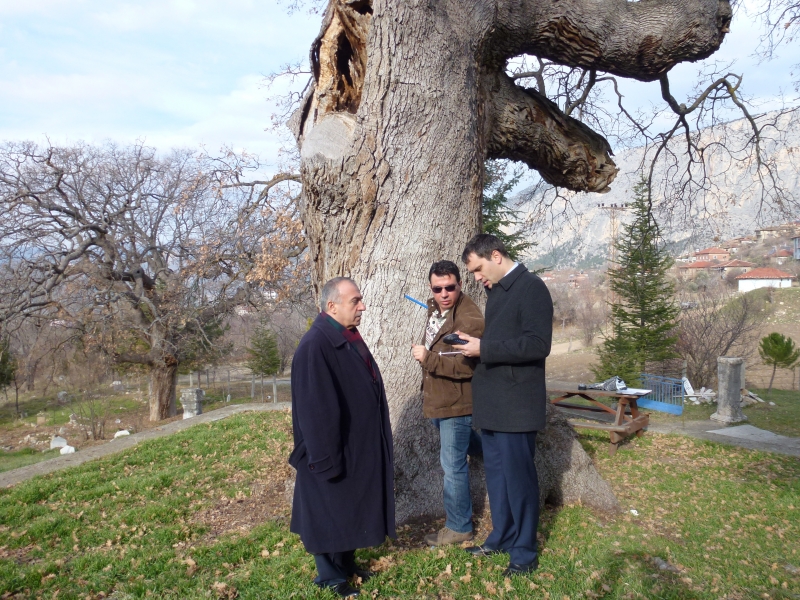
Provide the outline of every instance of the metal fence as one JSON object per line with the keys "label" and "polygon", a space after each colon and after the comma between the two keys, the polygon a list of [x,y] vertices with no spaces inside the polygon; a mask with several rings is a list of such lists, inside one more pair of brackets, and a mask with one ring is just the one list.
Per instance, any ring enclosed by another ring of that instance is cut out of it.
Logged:
{"label": "metal fence", "polygon": [[638,406],[662,412],[678,415],[683,414],[685,396],[685,392],[682,379],[678,379],[643,373],[641,375],[642,388],[652,390],[647,395],[640,398],[637,402]]}

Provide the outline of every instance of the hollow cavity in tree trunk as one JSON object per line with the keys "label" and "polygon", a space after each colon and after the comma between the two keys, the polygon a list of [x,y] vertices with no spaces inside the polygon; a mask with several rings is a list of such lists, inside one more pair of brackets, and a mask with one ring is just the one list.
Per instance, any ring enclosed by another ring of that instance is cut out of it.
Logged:
{"label": "hollow cavity in tree trunk", "polygon": [[[308,240],[316,289],[333,276],[353,276],[368,305],[360,328],[384,376],[395,439],[397,507],[398,520],[443,513],[436,429],[421,416],[420,367],[409,355],[409,346],[420,341],[426,312],[403,299],[404,293],[425,299],[430,264],[446,258],[457,263],[465,243],[482,228],[480,213],[484,163],[487,158],[511,158],[538,170],[546,181],[578,191],[606,191],[617,173],[607,140],[536,92],[517,87],[505,73],[506,60],[525,52],[566,64],[644,80],[656,79],[678,62],[708,56],[718,48],[731,17],[729,2],[716,0],[666,0],[662,2],[515,0],[458,0],[391,2],[384,0],[331,0],[311,54],[313,78],[302,105],[290,121],[300,149],[303,190],[302,215]],[[617,503],[566,423],[550,413],[538,456],[546,497],[555,502],[578,501],[610,510]],[[482,304],[484,291],[465,279],[465,291]]]}

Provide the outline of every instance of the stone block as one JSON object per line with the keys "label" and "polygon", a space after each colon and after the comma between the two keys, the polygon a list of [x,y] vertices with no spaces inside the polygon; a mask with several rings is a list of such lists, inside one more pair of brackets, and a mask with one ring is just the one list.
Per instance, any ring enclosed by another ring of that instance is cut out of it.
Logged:
{"label": "stone block", "polygon": [[744,359],[740,357],[718,357],[718,378],[717,411],[710,418],[716,421],[728,424],[738,423],[748,420],[742,411],[742,391],[744,387]]}
{"label": "stone block", "polygon": [[61,448],[67,446],[67,440],[59,436],[54,436],[50,442],[50,449]]}
{"label": "stone block", "polygon": [[181,391],[181,396],[180,401],[184,409],[183,418],[184,419],[190,418],[202,414],[202,404],[204,397],[204,391],[199,388],[183,388]]}

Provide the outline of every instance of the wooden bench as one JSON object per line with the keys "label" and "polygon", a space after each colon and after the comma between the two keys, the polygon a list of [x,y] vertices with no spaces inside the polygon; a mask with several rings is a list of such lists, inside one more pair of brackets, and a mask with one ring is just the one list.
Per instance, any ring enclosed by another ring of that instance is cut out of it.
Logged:
{"label": "wooden bench", "polygon": [[[645,428],[649,425],[649,414],[640,414],[637,404],[638,395],[625,395],[624,391],[616,392],[596,390],[579,390],[575,388],[552,389],[548,387],[548,394],[557,396],[549,402],[561,410],[566,416],[597,421],[599,423],[590,423],[578,422],[571,419],[570,423],[575,427],[607,431],[610,437],[609,454],[613,456],[621,442],[630,435],[642,436]],[[618,406],[614,409],[599,401],[598,398],[608,398],[616,400]],[[589,402],[589,405],[572,403],[567,401],[575,398],[580,398]]]}

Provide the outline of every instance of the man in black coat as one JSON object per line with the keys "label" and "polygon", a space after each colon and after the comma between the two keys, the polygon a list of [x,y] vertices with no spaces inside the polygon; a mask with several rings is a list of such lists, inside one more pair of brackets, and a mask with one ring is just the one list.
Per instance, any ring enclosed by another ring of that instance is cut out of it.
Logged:
{"label": "man in black coat", "polygon": [[290,529],[299,535],[307,551],[314,556],[318,572],[315,583],[321,587],[330,588],[343,597],[357,596],[360,592],[348,584],[348,578],[368,579],[373,573],[356,568],[354,549],[382,544],[387,536],[395,537],[393,465],[393,446],[387,401],[379,369],[357,329],[365,308],[360,291],[352,279],[340,277],[325,283],[320,296],[321,312],[299,344],[292,362],[292,416],[295,447],[289,459],[290,464],[297,470]]}
{"label": "man in black coat", "polygon": [[493,529],[483,545],[470,547],[466,550],[475,556],[509,552],[510,560],[505,576],[535,571],[538,566],[536,535],[539,517],[539,485],[534,461],[536,432],[545,428],[547,395],[545,380],[545,359],[551,350],[553,306],[548,289],[539,277],[529,272],[525,266],[511,260],[502,242],[495,236],[480,233],[467,243],[461,258],[487,292],[484,335],[481,339],[461,334],[469,343],[459,348],[467,356],[481,358],[473,376],[473,425],[482,430],[484,462]]}

